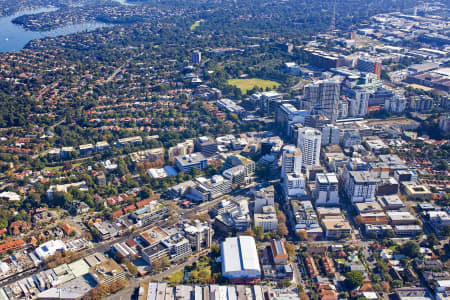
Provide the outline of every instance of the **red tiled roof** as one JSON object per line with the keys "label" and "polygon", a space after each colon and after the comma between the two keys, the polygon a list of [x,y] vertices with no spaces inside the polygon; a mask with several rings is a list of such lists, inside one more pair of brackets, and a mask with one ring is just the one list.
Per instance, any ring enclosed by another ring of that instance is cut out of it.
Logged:
{"label": "red tiled roof", "polygon": [[18,240],[8,241],[2,244],[0,244],[0,253],[3,253],[7,251],[12,249],[16,249],[21,247],[26,243],[21,239]]}

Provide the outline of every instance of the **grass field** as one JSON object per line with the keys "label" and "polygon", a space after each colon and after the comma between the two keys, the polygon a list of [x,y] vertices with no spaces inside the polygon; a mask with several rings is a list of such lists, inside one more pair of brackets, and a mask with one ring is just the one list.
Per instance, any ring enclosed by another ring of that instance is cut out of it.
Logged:
{"label": "grass field", "polygon": [[[49,171],[57,171],[62,170],[64,166],[55,166],[51,167],[48,167],[44,168],[44,170]],[[81,163],[74,163],[76,164],[72,164],[72,168],[80,167]]]}
{"label": "grass field", "polygon": [[202,20],[197,20],[195,23],[190,26],[190,30],[193,31],[199,26]]}
{"label": "grass field", "polygon": [[426,91],[431,91],[434,89],[432,88],[417,84],[406,84],[412,88],[417,89],[418,89]]}
{"label": "grass field", "polygon": [[271,89],[275,89],[279,87],[279,83],[274,81],[266,80],[255,78],[252,78],[248,79],[232,79],[228,80],[227,84],[235,86],[241,90],[242,94],[246,94],[248,90],[252,89],[256,86],[265,90],[268,86]]}

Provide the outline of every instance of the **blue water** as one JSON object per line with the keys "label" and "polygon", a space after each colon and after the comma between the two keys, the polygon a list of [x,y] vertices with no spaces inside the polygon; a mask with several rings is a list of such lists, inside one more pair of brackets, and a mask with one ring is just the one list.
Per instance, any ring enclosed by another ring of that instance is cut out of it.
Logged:
{"label": "blue water", "polygon": [[12,20],[22,15],[29,14],[35,14],[43,12],[55,11],[58,8],[43,8],[34,10],[22,11],[13,15],[5,17],[0,17],[0,53],[18,51],[22,49],[29,41],[49,37],[54,37],[86,31],[92,31],[98,28],[110,26],[109,24],[98,22],[93,22],[70,25],[65,26],[49,31],[32,31],[26,30],[21,26],[12,23]]}

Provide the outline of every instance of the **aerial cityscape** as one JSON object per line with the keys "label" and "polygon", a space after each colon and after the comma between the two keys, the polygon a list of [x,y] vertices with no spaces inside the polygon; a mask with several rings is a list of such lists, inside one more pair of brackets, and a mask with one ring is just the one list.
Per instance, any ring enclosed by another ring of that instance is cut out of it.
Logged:
{"label": "aerial cityscape", "polygon": [[0,300],[129,300],[450,300],[450,1],[439,0],[0,0]]}

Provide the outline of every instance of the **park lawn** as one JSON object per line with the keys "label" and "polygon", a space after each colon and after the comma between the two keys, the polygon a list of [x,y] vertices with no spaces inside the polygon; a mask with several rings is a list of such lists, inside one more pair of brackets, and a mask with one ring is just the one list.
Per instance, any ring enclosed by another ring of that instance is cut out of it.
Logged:
{"label": "park lawn", "polygon": [[169,283],[174,284],[180,284],[182,280],[183,276],[184,275],[183,270],[177,271],[179,272],[174,273],[170,276]]}
{"label": "park lawn", "polygon": [[[64,166],[60,165],[61,166],[45,167],[44,170],[49,171],[57,171],[63,169]],[[74,163],[76,164],[72,164],[72,168],[75,168],[81,166],[81,163]]]}
{"label": "park lawn", "polygon": [[193,31],[199,26],[202,20],[197,20],[195,23],[190,26],[190,30]]}
{"label": "park lawn", "polygon": [[266,80],[255,78],[250,78],[248,79],[231,79],[226,82],[230,85],[231,85],[235,86],[241,90],[242,94],[246,94],[248,90],[252,89],[256,86],[261,89],[266,90],[267,87],[271,89],[275,89],[279,87],[280,85],[279,83],[274,81]]}

